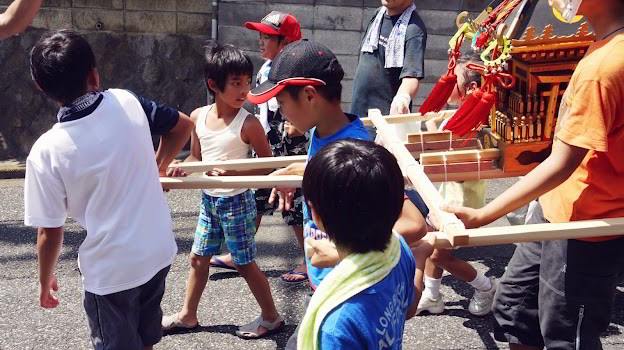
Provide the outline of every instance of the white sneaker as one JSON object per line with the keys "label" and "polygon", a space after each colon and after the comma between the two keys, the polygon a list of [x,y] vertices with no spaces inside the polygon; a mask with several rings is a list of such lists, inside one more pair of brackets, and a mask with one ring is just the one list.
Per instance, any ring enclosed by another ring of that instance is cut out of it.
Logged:
{"label": "white sneaker", "polygon": [[490,277],[491,287],[488,291],[483,291],[475,290],[469,304],[468,311],[472,314],[476,316],[483,316],[488,314],[491,310],[495,292],[496,293],[497,281],[494,277]]}
{"label": "white sneaker", "polygon": [[430,295],[423,293],[420,300],[417,308],[416,315],[418,315],[423,312],[426,311],[432,314],[439,314],[443,312],[445,308],[445,305],[443,300],[443,296],[440,292],[440,296],[436,299],[433,299]]}

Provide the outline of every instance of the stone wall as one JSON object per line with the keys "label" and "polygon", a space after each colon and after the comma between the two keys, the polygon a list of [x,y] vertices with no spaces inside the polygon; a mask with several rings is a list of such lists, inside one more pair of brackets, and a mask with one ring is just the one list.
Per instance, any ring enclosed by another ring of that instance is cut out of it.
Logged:
{"label": "stone wall", "polygon": [[[220,2],[218,9],[219,28],[219,42],[231,43],[244,48],[254,56],[256,65],[262,62],[258,52],[257,33],[243,27],[244,21],[259,21],[264,15],[273,10],[278,10],[291,13],[297,17],[302,25],[304,37],[324,43],[336,54],[347,74],[343,84],[343,107],[349,110],[352,97],[352,81],[358,59],[359,49],[364,30],[380,4],[380,0],[301,0],[297,1],[243,0],[226,0]],[[455,32],[455,17],[461,11],[481,11],[489,1],[477,0],[416,0],[417,8],[428,30],[428,38],[426,54],[426,77],[423,81],[416,104],[421,103],[447,65],[448,38]]]}
{"label": "stone wall", "polygon": [[[201,78],[203,70],[203,48],[211,33],[212,8],[210,0],[47,0],[33,23],[33,27],[20,35],[0,42],[0,159],[15,157],[22,158],[26,156],[35,140],[55,122],[56,106],[37,91],[30,79],[28,63],[28,53],[39,37],[48,29],[72,28],[81,31],[94,48],[103,87],[107,88],[116,87],[124,88],[173,106],[187,114],[206,101],[206,92]],[[0,0],[0,5],[7,5],[12,0]]]}
{"label": "stone wall", "polygon": [[[243,28],[242,24],[249,20],[258,21],[267,13],[274,9],[293,13],[302,23],[304,37],[324,43],[336,53],[346,72],[343,97],[344,107],[348,110],[351,100],[352,80],[363,30],[381,1],[374,0],[219,0],[218,9],[213,9],[213,0],[46,0],[31,29],[19,36],[0,42],[0,159],[25,156],[38,136],[54,123],[57,108],[33,87],[28,68],[28,51],[46,29],[72,28],[83,32],[94,48],[104,87],[122,87],[174,106],[187,113],[207,100],[202,81],[203,48],[211,34],[213,17],[218,18],[218,40],[223,43],[231,43],[249,51],[254,60],[257,69],[262,61],[258,54],[257,33]],[[476,11],[482,9],[488,1],[480,0],[416,0],[419,11],[427,26],[429,35],[426,54],[426,75],[417,102],[421,101],[431,88],[432,84],[445,68],[448,36],[454,31],[454,18],[460,10]],[[12,0],[0,0],[1,12]]]}

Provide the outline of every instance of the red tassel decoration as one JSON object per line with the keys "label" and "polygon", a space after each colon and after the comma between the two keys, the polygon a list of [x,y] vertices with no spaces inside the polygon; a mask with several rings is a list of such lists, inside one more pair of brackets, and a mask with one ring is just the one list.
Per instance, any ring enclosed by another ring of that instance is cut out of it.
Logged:
{"label": "red tassel decoration", "polygon": [[454,134],[466,117],[479,102],[483,94],[480,90],[476,90],[468,95],[462,104],[455,113],[448,121],[443,130],[451,130]]}
{"label": "red tassel decoration", "polygon": [[423,103],[419,109],[420,114],[424,114],[430,112],[437,112],[441,110],[447,103],[447,101],[450,97],[457,82],[457,76],[454,74],[448,74],[441,77],[431,91],[427,98]]}
{"label": "red tassel decoration", "polygon": [[[476,98],[468,101],[468,98],[458,111],[459,113],[462,108],[463,110],[465,103],[470,101],[470,105],[466,107],[466,111],[470,108],[468,112],[458,116],[456,113],[447,124],[445,128],[446,129],[460,136],[464,136],[480,126],[487,123],[489,114],[496,101],[496,97],[494,93],[490,92],[484,92],[479,99],[475,102]],[[453,124],[450,123],[455,119]]]}

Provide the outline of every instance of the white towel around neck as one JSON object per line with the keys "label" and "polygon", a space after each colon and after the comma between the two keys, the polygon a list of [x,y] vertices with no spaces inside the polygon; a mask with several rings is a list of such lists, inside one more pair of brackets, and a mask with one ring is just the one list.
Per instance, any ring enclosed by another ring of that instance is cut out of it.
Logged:
{"label": "white towel around neck", "polygon": [[[385,52],[385,68],[403,68],[404,56],[405,38],[408,24],[413,12],[417,9],[413,2],[401,15],[393,27],[388,39],[388,43]],[[387,7],[381,7],[378,11],[375,18],[369,28],[362,45],[361,52],[373,53],[378,48],[379,42],[379,36],[383,17],[387,12]]]}

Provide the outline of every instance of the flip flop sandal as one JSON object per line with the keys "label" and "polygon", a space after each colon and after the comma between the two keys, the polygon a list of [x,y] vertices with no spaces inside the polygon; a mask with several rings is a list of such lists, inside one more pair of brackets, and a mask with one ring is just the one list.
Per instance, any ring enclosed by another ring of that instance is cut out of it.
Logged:
{"label": "flip flop sandal", "polygon": [[178,314],[172,314],[174,315],[163,316],[161,324],[162,330],[167,332],[185,330],[191,330],[199,327],[199,323],[192,325],[188,325],[184,323],[178,318]]}
{"label": "flip flop sandal", "polygon": [[[236,331],[236,335],[244,339],[257,339],[265,337],[275,333],[279,331],[284,327],[285,323],[283,317],[279,316],[274,322],[270,322],[263,319],[262,316],[260,316],[250,323],[242,326]],[[259,334],[258,331],[259,327],[263,327],[267,330],[264,334]]]}
{"label": "flip flop sandal", "polygon": [[[280,276],[281,281],[288,284],[297,284],[305,282],[308,280],[308,276],[306,272],[298,272],[293,269],[286,273]],[[302,278],[300,279],[287,279],[283,276],[287,276],[288,275],[294,275],[299,276]]]}
{"label": "flip flop sandal", "polygon": [[237,271],[238,270],[234,267],[226,264],[224,261],[217,257],[212,257],[210,262],[210,266],[213,267],[225,269],[235,271]]}

